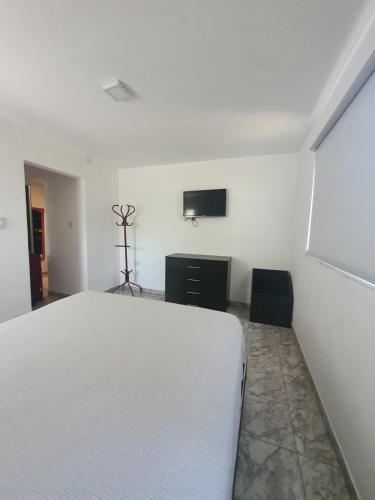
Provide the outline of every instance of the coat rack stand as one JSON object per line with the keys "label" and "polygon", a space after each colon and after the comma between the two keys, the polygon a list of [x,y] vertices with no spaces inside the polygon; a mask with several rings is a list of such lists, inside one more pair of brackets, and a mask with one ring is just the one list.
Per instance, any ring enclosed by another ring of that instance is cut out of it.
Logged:
{"label": "coat rack stand", "polygon": [[131,247],[127,243],[127,227],[133,226],[133,223],[128,224],[128,218],[135,213],[135,207],[132,205],[126,205],[127,209],[126,213],[124,214],[124,205],[113,205],[112,210],[116,215],[120,217],[121,223],[116,222],[116,225],[121,227],[122,225],[124,232],[124,245],[115,245],[115,247],[124,248],[125,260],[125,270],[120,272],[124,275],[124,282],[112,289],[112,293],[119,289],[125,290],[126,285],[130,290],[133,297],[134,295],[132,286],[138,287],[141,294],[143,290],[141,286],[135,283],[130,281],[130,275],[132,271],[128,267],[128,256],[127,249]]}

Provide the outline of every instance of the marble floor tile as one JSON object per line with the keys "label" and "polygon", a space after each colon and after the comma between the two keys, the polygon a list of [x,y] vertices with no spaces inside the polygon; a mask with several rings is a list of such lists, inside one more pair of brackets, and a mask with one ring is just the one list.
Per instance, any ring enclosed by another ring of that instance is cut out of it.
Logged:
{"label": "marble floor tile", "polygon": [[293,330],[291,329],[284,329],[286,328],[282,329],[278,333],[280,345],[298,345],[298,341],[296,336]]}
{"label": "marble floor tile", "polygon": [[[143,291],[141,294],[138,289],[134,287],[133,288],[134,297],[144,298],[149,300],[158,301],[165,301],[165,298],[163,294],[159,293]],[[128,296],[132,296],[130,291],[127,287],[124,291],[120,290],[118,290],[113,293]]]}
{"label": "marble floor tile", "polygon": [[316,400],[306,399],[303,405],[291,403],[289,404],[293,430],[295,437],[297,450],[300,454],[318,461],[330,464],[337,464],[337,458],[325,420],[322,414],[320,406]]}
{"label": "marble floor tile", "polygon": [[263,336],[271,335],[274,336],[274,335],[279,333],[279,332],[276,327],[269,325],[264,325],[259,323],[249,322],[248,325],[248,332],[251,334],[260,334]]}
{"label": "marble floor tile", "polygon": [[253,339],[249,338],[247,343],[248,351],[248,355],[254,357],[261,356],[259,357],[271,355],[279,358],[279,353],[278,344],[273,344],[273,343],[263,339]]}
{"label": "marble floor tile", "polygon": [[272,325],[264,325],[262,326],[266,327],[267,331],[272,332],[272,333],[277,335],[289,333],[293,332],[294,333],[291,329],[283,327]]}
{"label": "marble floor tile", "polygon": [[[140,293],[139,289],[138,288],[134,286],[133,289],[133,296],[136,297],[145,298],[149,300],[153,300],[158,299],[164,300],[164,297],[160,294],[161,295],[152,294],[154,293],[144,292]],[[108,292],[116,295],[119,295],[132,296],[131,292],[127,286],[124,290],[120,289],[117,289],[117,290],[113,292]]]}
{"label": "marble floor tile", "polygon": [[264,335],[258,332],[259,333],[248,333],[246,334],[247,342],[248,347],[255,346],[271,346],[278,347],[279,345],[279,339],[277,335]]}
{"label": "marble floor tile", "polygon": [[281,368],[282,368],[278,345],[278,341],[277,336],[271,335],[262,336],[262,335],[248,333],[246,337],[248,360],[248,366],[253,369],[259,371],[267,372],[271,371],[280,373],[281,377]]}
{"label": "marble floor tile", "polygon": [[248,367],[246,387],[246,395],[269,399],[275,401],[287,403],[288,400],[283,380],[279,373],[271,371],[263,371],[265,370],[258,371]]}
{"label": "marble floor tile", "polygon": [[295,374],[291,375],[284,367],[283,373],[286,391],[288,399],[295,407],[304,407],[307,400],[308,401],[316,401],[316,395],[314,387],[310,377],[308,373],[304,372],[300,374]]}
{"label": "marble floor tile", "polygon": [[248,322],[247,321],[240,318],[238,318],[242,327],[244,331],[244,334],[248,333],[247,332],[247,326]]}
{"label": "marble floor tile", "polygon": [[[304,358],[301,350],[298,344],[296,343],[284,343],[280,341],[280,349],[284,358],[287,363],[293,364],[297,362],[298,361],[304,361]],[[280,336],[279,334],[279,338],[280,340]]]}
{"label": "marble floor tile", "polygon": [[288,451],[268,443],[261,441],[255,440],[244,431],[242,431],[239,444],[234,492],[234,500],[304,500],[303,485],[299,467],[297,454]]}
{"label": "marble floor tile", "polygon": [[273,349],[266,352],[248,352],[248,367],[257,371],[262,371],[266,373],[270,372],[274,372],[280,374],[280,378],[282,375],[282,371],[280,357],[277,349]]}
{"label": "marble floor tile", "polygon": [[164,302],[165,300],[163,296],[155,294],[153,294],[148,297],[144,297],[146,298],[150,299],[148,300],[160,301]]}
{"label": "marble floor tile", "polygon": [[343,474],[337,468],[321,462],[317,462],[311,459],[301,456],[299,456],[301,471],[305,490],[306,500],[350,500],[350,496],[346,486]]}
{"label": "marble floor tile", "polygon": [[246,328],[248,327],[249,319],[249,308],[245,306],[243,306],[236,304],[232,304],[228,306],[227,312],[236,316],[239,320],[243,327]]}
{"label": "marble floor tile", "polygon": [[296,447],[291,422],[288,405],[284,403],[252,396],[245,392],[244,409],[242,419],[242,423],[241,427],[251,438],[263,440],[269,443],[288,449],[292,451],[296,451]]}
{"label": "marble floor tile", "polygon": [[283,344],[279,346],[280,355],[283,371],[283,372],[290,376],[295,376],[299,378],[307,375],[308,373],[307,367],[302,353],[298,345],[294,344],[287,345]]}

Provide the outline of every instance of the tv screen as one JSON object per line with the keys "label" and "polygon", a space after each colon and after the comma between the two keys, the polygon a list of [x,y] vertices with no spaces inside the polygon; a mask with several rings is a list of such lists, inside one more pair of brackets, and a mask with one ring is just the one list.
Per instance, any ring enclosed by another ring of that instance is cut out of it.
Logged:
{"label": "tv screen", "polygon": [[185,191],[183,198],[183,215],[186,217],[222,216],[226,216],[226,189],[215,189],[211,190]]}

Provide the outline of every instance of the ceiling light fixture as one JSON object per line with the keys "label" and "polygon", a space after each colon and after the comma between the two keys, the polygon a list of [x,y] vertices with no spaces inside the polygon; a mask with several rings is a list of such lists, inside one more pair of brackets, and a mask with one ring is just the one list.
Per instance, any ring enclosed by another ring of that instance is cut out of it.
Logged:
{"label": "ceiling light fixture", "polygon": [[125,83],[119,80],[112,80],[102,85],[102,90],[104,91],[116,101],[127,101],[133,98],[135,94]]}

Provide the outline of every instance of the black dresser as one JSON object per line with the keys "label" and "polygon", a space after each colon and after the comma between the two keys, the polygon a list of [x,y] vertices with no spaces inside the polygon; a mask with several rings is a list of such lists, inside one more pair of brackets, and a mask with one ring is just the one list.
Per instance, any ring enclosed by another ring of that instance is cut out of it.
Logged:
{"label": "black dresser", "polygon": [[231,257],[176,253],[166,256],[165,301],[188,305],[192,305],[222,311],[226,311],[229,300],[230,277]]}

